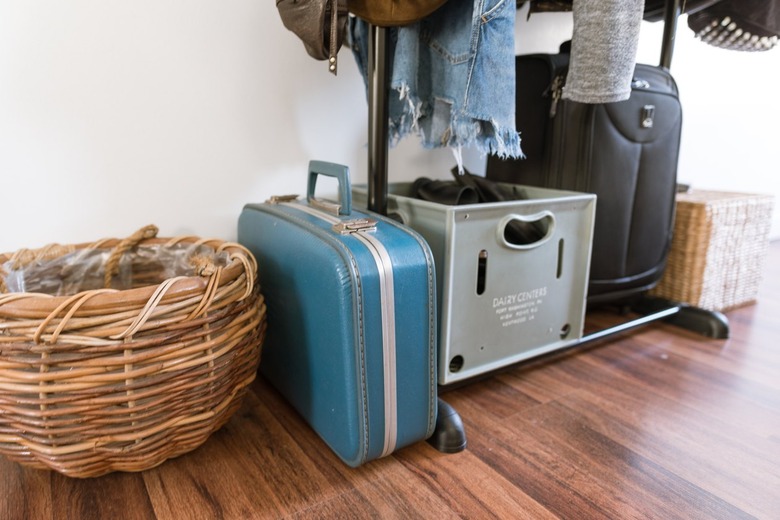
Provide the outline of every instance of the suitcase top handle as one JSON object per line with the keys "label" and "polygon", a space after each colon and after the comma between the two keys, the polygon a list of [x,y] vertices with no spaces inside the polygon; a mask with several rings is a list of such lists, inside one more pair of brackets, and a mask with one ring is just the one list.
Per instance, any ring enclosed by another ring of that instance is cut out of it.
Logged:
{"label": "suitcase top handle", "polygon": [[[351,215],[351,184],[349,170],[347,166],[323,161],[311,160],[309,163],[309,170],[307,192],[307,200],[310,204],[328,212],[338,215]],[[338,180],[339,204],[335,204],[330,202],[319,200],[314,197],[317,175],[323,175],[334,177]]]}

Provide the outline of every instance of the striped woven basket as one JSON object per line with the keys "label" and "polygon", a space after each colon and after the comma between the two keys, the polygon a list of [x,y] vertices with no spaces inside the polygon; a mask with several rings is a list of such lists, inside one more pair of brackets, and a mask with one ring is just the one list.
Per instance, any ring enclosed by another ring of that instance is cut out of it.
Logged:
{"label": "striped woven basket", "polygon": [[675,224],[671,248],[664,274],[656,287],[650,291],[651,295],[689,304],[706,310],[725,311],[756,301],[768,249],[774,199],[769,195],[701,190],[692,191],[677,194]]}
{"label": "striped woven basket", "polygon": [[91,244],[53,246],[0,255],[0,453],[17,462],[37,468],[49,468],[73,477],[93,477],[113,471],[142,471],[197,448],[234,413],[257,371],[266,324],[265,305],[256,280],[257,264],[251,253],[238,244],[194,237],[156,238],[157,228],[149,225],[125,240],[107,239]]}

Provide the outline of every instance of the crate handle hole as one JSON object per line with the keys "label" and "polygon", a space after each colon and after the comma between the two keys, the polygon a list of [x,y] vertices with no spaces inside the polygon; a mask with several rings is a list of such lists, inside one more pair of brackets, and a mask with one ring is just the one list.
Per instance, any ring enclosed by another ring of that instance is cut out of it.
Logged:
{"label": "crate handle hole", "polygon": [[460,355],[455,355],[451,360],[449,364],[449,369],[451,373],[455,373],[460,371],[464,365],[464,358]]}
{"label": "crate handle hole", "polygon": [[564,339],[568,337],[571,331],[571,327],[569,323],[565,323],[561,329],[560,334],[560,339]]}
{"label": "crate handle hole", "polygon": [[561,237],[558,244],[558,258],[556,274],[556,279],[560,279],[563,273],[563,269],[564,247],[564,241]]}
{"label": "crate handle hole", "polygon": [[501,244],[511,249],[526,250],[538,247],[548,241],[552,236],[556,226],[555,218],[552,212],[547,210],[531,215],[508,214],[500,221],[497,229],[498,239]]}
{"label": "crate handle hole", "polygon": [[477,281],[476,294],[481,295],[485,292],[486,280],[486,274],[487,266],[488,254],[486,250],[481,250],[478,255],[477,277]]}

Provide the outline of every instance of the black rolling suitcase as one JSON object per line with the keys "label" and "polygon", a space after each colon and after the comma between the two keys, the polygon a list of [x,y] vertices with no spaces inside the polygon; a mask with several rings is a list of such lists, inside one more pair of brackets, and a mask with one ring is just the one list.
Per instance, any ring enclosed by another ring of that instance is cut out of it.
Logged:
{"label": "black rolling suitcase", "polygon": [[595,193],[597,198],[588,298],[589,302],[622,300],[652,288],[661,278],[671,242],[682,114],[676,85],[667,68],[636,64],[630,99],[621,102],[598,104],[588,104],[562,99],[560,95],[566,78],[568,53],[523,55],[517,57],[517,128],[521,132],[526,160],[503,160],[490,156],[485,176],[493,180],[584,192]]}
{"label": "black rolling suitcase", "polygon": [[630,99],[615,103],[587,105],[560,99],[558,93],[568,65],[568,55],[565,51],[554,55],[517,56],[517,128],[522,132],[524,150],[528,158],[523,160],[502,160],[492,156],[487,159],[486,177],[499,181],[589,192],[597,196],[587,302],[626,305],[643,316],[584,336],[580,345],[658,320],[662,320],[709,337],[723,339],[729,337],[728,322],[724,315],[683,304],[646,297],[647,291],[658,283],[663,273],[671,244],[677,185],[677,165],[682,117],[676,84],[669,72],[677,23],[682,7],[681,0],[665,0],[663,37],[660,66],[637,64]]}

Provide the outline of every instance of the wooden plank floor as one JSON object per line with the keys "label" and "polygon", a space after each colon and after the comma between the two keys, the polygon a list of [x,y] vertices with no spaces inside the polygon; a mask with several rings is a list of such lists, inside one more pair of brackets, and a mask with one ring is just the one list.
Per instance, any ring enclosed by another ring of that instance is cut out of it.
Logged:
{"label": "wooden plank floor", "polygon": [[[257,380],[238,414],[198,450],[145,472],[80,480],[45,471],[28,469],[0,457],[0,519],[126,519],[343,518],[535,518],[780,519],[780,320],[780,243],[772,244],[758,303],[727,313],[732,333],[729,340],[709,340],[664,324],[655,324],[584,349],[524,364],[503,373],[446,393],[443,397],[458,410],[467,428],[468,450],[457,454],[441,454],[423,442],[355,470],[344,466],[266,382]],[[590,326],[601,326],[614,316],[589,315]]]}

